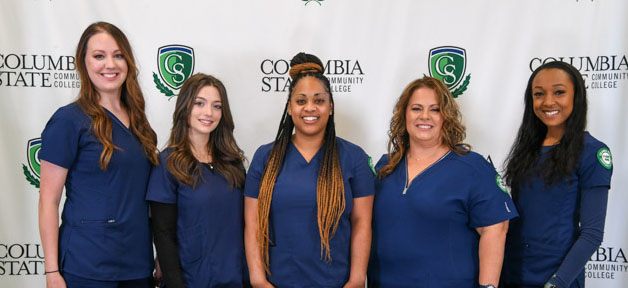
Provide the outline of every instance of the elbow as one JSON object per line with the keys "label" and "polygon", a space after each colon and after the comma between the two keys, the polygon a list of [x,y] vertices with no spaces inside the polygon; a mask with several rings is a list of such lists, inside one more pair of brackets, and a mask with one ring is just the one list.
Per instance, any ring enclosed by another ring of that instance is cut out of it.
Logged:
{"label": "elbow", "polygon": [[598,247],[602,244],[604,232],[602,230],[594,229],[587,229],[582,231],[579,238],[584,240],[588,242],[592,246]]}

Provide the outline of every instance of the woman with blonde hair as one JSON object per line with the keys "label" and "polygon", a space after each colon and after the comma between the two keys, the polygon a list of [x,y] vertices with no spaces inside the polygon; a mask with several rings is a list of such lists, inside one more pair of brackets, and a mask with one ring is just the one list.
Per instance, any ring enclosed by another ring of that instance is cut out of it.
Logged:
{"label": "woman with blonde hair", "polygon": [[[153,267],[152,246],[148,215],[148,206],[144,199],[151,166],[158,163],[156,148],[157,136],[148,123],[144,110],[145,103],[137,78],[137,71],[133,54],[127,37],[114,25],[104,22],[92,23],[83,33],[76,50],[76,65],[81,82],[81,87],[78,100],[57,110],[48,122],[42,134],[41,165],[41,181],[39,205],[39,226],[45,258],[46,287],[149,287]],[[59,228],[58,209],[64,185],[66,192],[66,199]]]}

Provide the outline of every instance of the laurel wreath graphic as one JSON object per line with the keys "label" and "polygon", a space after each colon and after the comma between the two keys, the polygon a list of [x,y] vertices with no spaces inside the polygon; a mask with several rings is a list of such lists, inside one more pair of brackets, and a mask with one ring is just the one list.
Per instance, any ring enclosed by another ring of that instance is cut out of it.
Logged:
{"label": "laurel wreath graphic", "polygon": [[177,96],[174,92],[164,85],[161,82],[158,76],[154,71],[153,73],[154,83],[156,84],[156,88],[167,97],[169,101],[172,97]]}
{"label": "laurel wreath graphic", "polygon": [[35,176],[31,174],[28,168],[23,163],[23,171],[27,181],[32,185],[39,189],[40,186],[40,181]]}
{"label": "laurel wreath graphic", "polygon": [[309,4],[311,2],[315,2],[319,4],[321,6],[323,5],[319,2],[325,1],[323,0],[303,0],[301,1],[306,2],[305,5]]}
{"label": "laurel wreath graphic", "polygon": [[471,74],[469,74],[465,79],[461,85],[452,91],[452,95],[455,99],[456,98],[461,95],[461,94],[467,90],[467,86],[469,85]]}

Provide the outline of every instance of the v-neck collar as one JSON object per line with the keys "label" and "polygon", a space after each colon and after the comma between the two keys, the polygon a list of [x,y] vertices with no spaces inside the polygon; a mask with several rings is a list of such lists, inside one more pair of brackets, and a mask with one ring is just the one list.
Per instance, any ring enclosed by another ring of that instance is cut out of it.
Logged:
{"label": "v-neck collar", "polygon": [[429,172],[429,170],[435,166],[450,155],[452,150],[450,150],[433,163],[417,174],[414,178],[409,181],[408,167],[407,156],[404,156],[403,161],[405,174],[404,183],[404,189],[402,193],[403,194],[405,195],[409,187],[419,178],[423,175]]}
{"label": "v-neck collar", "polygon": [[[121,121],[110,111],[106,108],[101,106],[106,112],[110,118],[114,120],[123,130],[131,134],[130,127],[131,126],[128,127]],[[130,123],[128,124],[130,125]]]}
{"label": "v-neck collar", "polygon": [[319,156],[320,153],[321,155],[324,146],[326,145],[324,144],[322,145],[315,154],[310,160],[309,162],[307,161],[303,155],[292,141],[289,142],[289,147],[293,149],[296,154],[298,154],[298,158],[299,158],[307,165],[309,165],[313,163]]}

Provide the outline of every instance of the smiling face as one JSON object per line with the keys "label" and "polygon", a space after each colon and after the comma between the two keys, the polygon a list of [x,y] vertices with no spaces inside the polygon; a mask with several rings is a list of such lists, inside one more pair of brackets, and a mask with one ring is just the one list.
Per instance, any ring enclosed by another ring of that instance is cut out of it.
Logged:
{"label": "smiling face", "polygon": [[119,96],[121,92],[121,87],[126,80],[128,69],[126,60],[114,38],[109,33],[101,32],[92,36],[87,43],[87,47],[85,57],[85,64],[89,78],[97,92],[101,95],[111,94]]}
{"label": "smiling face", "polygon": [[565,71],[555,68],[551,68],[539,71],[533,80],[532,85],[532,96],[534,111],[535,115],[547,126],[548,132],[557,131],[562,135],[565,128],[565,122],[569,117],[573,111],[574,95],[574,86],[569,76]]}
{"label": "smiling face", "polygon": [[443,124],[443,117],[440,111],[440,106],[436,92],[432,88],[423,87],[415,90],[410,97],[406,110],[406,129],[409,135],[410,141],[424,145],[440,145],[442,142],[442,136],[441,132]]}
{"label": "smiling face", "polygon": [[213,86],[204,86],[198,92],[192,104],[192,108],[190,112],[189,123],[189,133],[190,137],[194,137],[197,135],[209,135],[218,125],[222,116],[222,103],[220,94],[217,88]]}
{"label": "smiling face", "polygon": [[306,76],[298,81],[294,87],[288,106],[288,113],[291,117],[295,127],[295,137],[305,136],[309,137],[318,136],[323,137],[329,117],[332,112],[333,107],[329,93],[325,88],[324,84],[319,79],[310,76]]}

